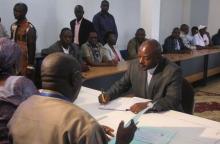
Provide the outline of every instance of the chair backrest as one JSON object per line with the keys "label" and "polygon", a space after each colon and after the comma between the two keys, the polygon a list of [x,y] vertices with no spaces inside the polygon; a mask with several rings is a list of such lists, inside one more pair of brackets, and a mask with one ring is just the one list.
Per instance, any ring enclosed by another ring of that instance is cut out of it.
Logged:
{"label": "chair backrest", "polygon": [[194,104],[194,91],[192,85],[185,79],[183,79],[182,86],[182,104],[184,112],[188,114],[193,114]]}
{"label": "chair backrest", "polygon": [[128,59],[128,51],[126,50],[120,50],[121,55],[125,61],[126,60]]}

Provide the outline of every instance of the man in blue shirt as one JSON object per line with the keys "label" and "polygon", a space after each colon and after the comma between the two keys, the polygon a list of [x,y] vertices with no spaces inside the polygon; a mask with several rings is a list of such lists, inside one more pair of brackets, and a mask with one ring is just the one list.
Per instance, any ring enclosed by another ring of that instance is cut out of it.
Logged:
{"label": "man in blue shirt", "polygon": [[103,44],[107,43],[105,42],[104,41],[104,37],[106,32],[111,31],[114,33],[115,33],[116,37],[118,37],[118,33],[116,24],[113,16],[108,12],[109,8],[109,2],[107,0],[103,0],[101,3],[101,11],[96,14],[93,18],[93,23],[96,31],[98,35],[98,40]]}

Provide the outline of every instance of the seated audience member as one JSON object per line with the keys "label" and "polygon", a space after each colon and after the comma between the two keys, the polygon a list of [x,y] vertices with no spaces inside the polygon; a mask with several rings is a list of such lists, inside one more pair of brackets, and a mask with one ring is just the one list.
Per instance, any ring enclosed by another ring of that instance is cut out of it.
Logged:
{"label": "seated audience member", "polygon": [[217,33],[212,37],[212,41],[213,45],[220,45],[220,28]]}
{"label": "seated audience member", "polygon": [[76,44],[72,43],[72,39],[73,39],[71,30],[68,28],[63,28],[60,33],[60,40],[56,42],[48,48],[47,49],[43,49],[41,52],[41,54],[45,56],[52,53],[57,52],[62,52],[66,54],[68,54],[74,57],[78,60],[81,65],[81,70],[84,71],[88,70],[88,66],[85,65],[82,59],[81,53],[79,48]]}
{"label": "seated audience member", "polygon": [[3,37],[9,37],[6,30],[1,21],[1,17],[0,20],[0,38]]}
{"label": "seated audience member", "polygon": [[165,41],[163,47],[163,52],[166,53],[179,52],[187,49],[184,44],[181,38],[180,37],[180,29],[176,27],[177,28],[174,28],[171,35],[165,39]]}
{"label": "seated audience member", "polygon": [[32,81],[22,76],[15,76],[16,67],[19,63],[19,60],[21,53],[20,49],[17,44],[9,39],[5,38],[0,38],[0,143],[3,144],[7,144],[9,143],[8,136],[8,131],[7,124],[19,104],[30,96],[34,94],[37,94],[38,92]]}
{"label": "seated audience member", "polygon": [[108,60],[107,55],[107,51],[103,46],[102,44],[98,42],[97,33],[95,32],[90,32],[89,35],[88,41],[84,44],[83,44],[81,48],[83,55],[83,57],[87,64],[93,66],[115,66],[118,64],[114,62],[116,61],[111,60]]}
{"label": "seated audience member", "polygon": [[206,26],[199,25],[201,26],[198,27],[198,31],[199,30],[197,34],[194,35],[193,40],[194,45],[195,45],[199,48],[204,48],[209,45],[209,39],[206,33]]}
{"label": "seated audience member", "polygon": [[76,5],[74,11],[76,18],[77,19],[72,20],[70,23],[71,31],[72,29],[73,39],[74,43],[80,46],[85,43],[88,39],[89,32],[94,31],[94,28],[93,23],[83,17],[84,13],[83,7],[81,5],[77,5],[77,7]]}
{"label": "seated audience member", "polygon": [[197,26],[193,26],[191,29],[191,34],[193,38],[198,32],[198,27]]}
{"label": "seated audience member", "polygon": [[[99,95],[99,101],[101,104],[105,104],[114,99],[120,97],[120,95],[130,90],[130,88],[135,96],[152,100],[153,107],[149,111],[157,112],[169,110],[173,110],[182,111],[181,99],[181,95],[182,79],[183,79],[181,70],[178,66],[162,56],[161,53],[161,47],[158,41],[154,40],[148,40],[143,42],[139,49],[138,54],[138,59],[132,61],[127,71],[122,78],[118,81],[108,90],[104,93],[104,97]],[[137,103],[130,107],[130,110],[135,113],[137,113],[149,106],[151,102],[145,102],[141,103]]]}
{"label": "seated audience member", "polygon": [[185,24],[182,24],[180,27],[180,37],[182,40],[186,48],[187,47],[189,49],[196,49],[196,46],[194,46],[192,40],[193,42],[193,37],[189,35],[189,26]]}
{"label": "seated audience member", "polygon": [[[40,144],[107,144],[107,138],[105,129],[99,125],[95,119],[85,111],[73,104],[79,93],[82,84],[80,72],[80,66],[76,59],[68,55],[61,53],[55,53],[46,57],[43,61],[41,70],[42,84],[43,89],[41,90],[39,95],[33,95],[20,105],[13,116],[8,125],[11,139],[12,139],[13,143],[20,144],[29,144],[33,143]],[[133,121],[126,129],[122,121],[119,125],[116,140],[118,144],[128,144],[132,139],[136,130],[136,127]]]}
{"label": "seated audience member", "polygon": [[142,42],[146,40],[145,35],[146,37],[145,30],[142,28],[140,28],[136,31],[135,36],[135,37],[130,40],[129,41],[127,46],[128,54],[128,59],[134,59],[138,57],[138,55],[137,55],[139,47],[142,43]]}
{"label": "seated audience member", "polygon": [[112,32],[110,31],[106,33],[105,37],[106,45],[105,43],[104,48],[108,49],[107,50],[107,54],[108,60],[112,60],[116,62],[117,63],[121,61],[123,61],[123,59],[121,55],[119,50],[115,47],[117,39],[116,38],[115,34]]}

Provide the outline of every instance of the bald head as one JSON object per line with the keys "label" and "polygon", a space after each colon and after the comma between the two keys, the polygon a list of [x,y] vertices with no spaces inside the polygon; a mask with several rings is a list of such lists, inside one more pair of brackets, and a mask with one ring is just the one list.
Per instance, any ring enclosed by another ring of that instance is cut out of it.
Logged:
{"label": "bald head", "polygon": [[139,63],[141,67],[143,70],[147,70],[152,68],[156,66],[159,62],[162,56],[161,55],[161,47],[160,43],[156,40],[152,39],[148,40],[147,40],[142,43],[139,49],[138,53]]}
{"label": "bald head", "polygon": [[79,90],[81,86],[80,66],[80,65],[77,60],[69,55],[68,55],[61,53],[54,53],[49,55],[43,60],[43,62],[41,68],[41,72],[42,86],[45,90],[46,89],[57,91],[61,93],[65,96],[69,98],[73,101],[77,97]]}

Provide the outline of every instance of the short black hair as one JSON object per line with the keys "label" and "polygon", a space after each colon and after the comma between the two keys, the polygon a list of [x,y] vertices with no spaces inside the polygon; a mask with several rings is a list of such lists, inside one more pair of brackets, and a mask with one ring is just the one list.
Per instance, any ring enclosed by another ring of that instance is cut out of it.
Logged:
{"label": "short black hair", "polygon": [[180,27],[180,31],[181,30],[185,27],[190,27],[186,24],[182,24]]}
{"label": "short black hair", "polygon": [[14,8],[18,6],[22,6],[24,9],[25,15],[27,13],[28,9],[27,5],[24,3],[16,3],[14,7]]}
{"label": "short black hair", "polygon": [[194,30],[198,30],[198,27],[197,26],[193,26],[191,29],[191,30],[196,29]]}
{"label": "short black hair", "polygon": [[70,28],[65,27],[65,28],[62,29],[60,33],[60,35],[64,35],[62,34],[66,31],[71,31],[72,32]]}
{"label": "short black hair", "polygon": [[172,33],[177,30],[181,30],[177,27],[175,27],[174,29],[173,27]]}
{"label": "short black hair", "polygon": [[141,31],[145,32],[144,28],[139,28],[136,30],[136,34]]}
{"label": "short black hair", "polygon": [[74,9],[74,11],[77,9],[82,9],[84,12],[83,6],[81,5],[76,5]]}
{"label": "short black hair", "polygon": [[104,3],[108,3],[108,4],[110,3],[106,0],[102,0],[101,5]]}

